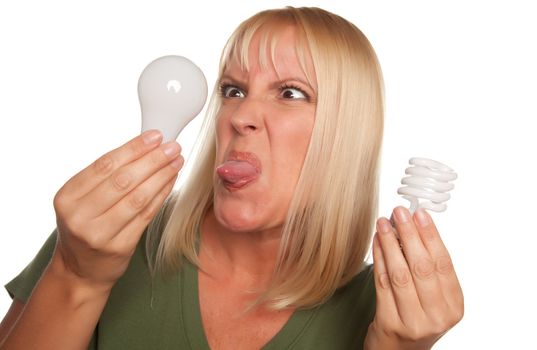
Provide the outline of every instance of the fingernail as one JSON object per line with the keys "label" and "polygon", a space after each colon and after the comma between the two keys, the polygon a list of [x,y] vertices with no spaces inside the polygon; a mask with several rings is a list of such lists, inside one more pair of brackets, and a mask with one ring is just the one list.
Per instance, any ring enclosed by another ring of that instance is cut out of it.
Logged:
{"label": "fingernail", "polygon": [[377,231],[383,233],[390,233],[392,228],[388,220],[384,218],[381,218],[377,220]]}
{"label": "fingernail", "polygon": [[430,224],[431,223],[431,219],[428,213],[422,208],[418,208],[415,213],[414,215],[416,216],[418,223],[420,226],[424,227]]}
{"label": "fingernail", "polygon": [[408,222],[410,218],[409,213],[407,209],[402,207],[398,207],[394,209],[395,215],[397,221],[403,223]]}
{"label": "fingernail", "polygon": [[162,138],[162,134],[157,130],[147,130],[149,131],[145,131],[142,135],[143,140],[146,145],[150,145],[158,143]]}
{"label": "fingernail", "polygon": [[180,147],[178,143],[173,141],[163,145],[162,148],[163,152],[170,158],[172,158],[178,155],[180,151]]}
{"label": "fingernail", "polygon": [[181,157],[179,157],[175,159],[169,164],[173,167],[177,169],[180,169],[182,165],[182,161]]}

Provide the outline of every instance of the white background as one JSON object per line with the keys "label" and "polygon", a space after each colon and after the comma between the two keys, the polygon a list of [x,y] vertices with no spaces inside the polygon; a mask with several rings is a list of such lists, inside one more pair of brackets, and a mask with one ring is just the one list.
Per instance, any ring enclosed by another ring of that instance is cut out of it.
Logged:
{"label": "white background", "polygon": [[[221,49],[234,28],[244,19],[265,8],[308,5],[319,6],[343,16],[355,23],[368,37],[377,51],[385,76],[387,110],[382,162],[381,215],[389,216],[393,206],[406,203],[396,192],[408,160],[412,156],[430,157],[448,164],[459,174],[447,211],[433,216],[454,261],[465,295],[465,318],[437,343],[434,349],[536,349],[534,334],[537,290],[535,283],[535,179],[537,54],[536,50],[537,24],[530,2],[514,1],[361,1],[351,5],[351,1],[256,1],[226,1],[213,4],[203,0],[184,2],[174,1],[106,2],[3,1],[0,6],[0,139],[1,185],[0,281],[4,285],[31,260],[56,224],[52,201],[54,194],[68,178],[102,154],[139,133],[140,117],[136,88],[138,76],[148,62],[161,55],[176,54],[187,56],[200,66],[213,86]],[[195,125],[189,127],[178,139],[187,151],[196,133]],[[6,292],[0,295],[0,316],[6,312],[11,302]]]}

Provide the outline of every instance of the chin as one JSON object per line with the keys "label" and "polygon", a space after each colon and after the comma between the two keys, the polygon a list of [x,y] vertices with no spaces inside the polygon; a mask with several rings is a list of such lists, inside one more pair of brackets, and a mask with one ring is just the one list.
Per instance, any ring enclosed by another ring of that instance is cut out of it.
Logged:
{"label": "chin", "polygon": [[252,214],[245,210],[241,210],[241,208],[235,208],[228,206],[224,208],[215,203],[214,210],[214,214],[216,219],[221,226],[226,229],[231,231],[238,232],[246,232],[255,231],[259,229],[259,224]]}
{"label": "chin", "polygon": [[228,198],[224,199],[216,197],[214,201],[213,212],[218,224],[223,228],[235,232],[251,232],[260,231],[268,229],[272,226],[271,218],[275,218],[275,215],[269,215],[266,207],[262,208],[263,212],[259,212],[261,208],[254,203],[244,200]]}

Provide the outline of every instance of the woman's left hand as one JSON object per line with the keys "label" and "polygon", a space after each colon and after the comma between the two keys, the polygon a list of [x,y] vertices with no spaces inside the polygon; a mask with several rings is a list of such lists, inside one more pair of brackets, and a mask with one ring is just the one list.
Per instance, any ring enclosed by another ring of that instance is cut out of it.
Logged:
{"label": "woman's left hand", "polygon": [[449,255],[431,218],[425,210],[418,208],[413,218],[405,207],[397,207],[394,211],[395,230],[386,218],[380,218],[377,222],[377,230],[373,244],[374,268],[376,291],[376,314],[369,327],[363,349],[370,350],[380,349],[417,350],[431,349],[434,343],[463,317],[464,309],[463,294]]}

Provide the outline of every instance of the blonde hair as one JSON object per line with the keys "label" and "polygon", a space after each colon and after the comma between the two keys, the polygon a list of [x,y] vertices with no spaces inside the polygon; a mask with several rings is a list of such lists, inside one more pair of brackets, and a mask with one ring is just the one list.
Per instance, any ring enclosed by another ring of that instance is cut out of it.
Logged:
{"label": "blonde hair", "polygon": [[[219,73],[221,77],[229,60],[236,59],[247,69],[247,53],[252,37],[263,28],[288,24],[295,27],[298,38],[296,51],[304,69],[304,55],[311,55],[318,87],[315,121],[309,146],[283,228],[280,247],[272,281],[260,299],[277,310],[287,307],[307,308],[322,304],[340,287],[346,284],[364,268],[364,260],[368,253],[378,209],[378,178],[383,129],[384,104],[382,74],[375,52],[367,39],[357,27],[339,16],[318,8],[288,8],[263,11],[244,21],[231,36],[222,53]],[[155,263],[151,270],[165,274],[179,269],[182,256],[198,265],[197,253],[199,234],[198,229],[213,200],[213,177],[215,162],[215,118],[218,113],[220,98],[213,92],[200,137],[199,153],[189,178],[179,192],[173,194],[149,227],[146,248],[152,262],[151,253],[156,248]],[[275,42],[269,42],[269,47],[274,48]],[[268,47],[261,43],[260,51]],[[260,60],[267,55],[260,53]]]}

